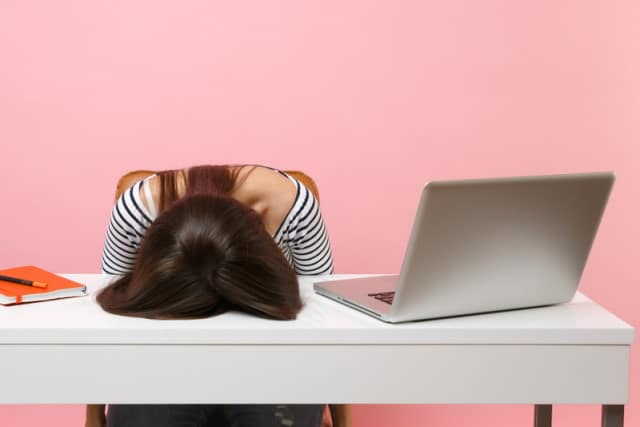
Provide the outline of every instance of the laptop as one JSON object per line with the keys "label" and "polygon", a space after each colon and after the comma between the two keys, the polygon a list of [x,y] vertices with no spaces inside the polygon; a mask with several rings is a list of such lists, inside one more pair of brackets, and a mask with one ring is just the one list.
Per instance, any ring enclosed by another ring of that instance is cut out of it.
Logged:
{"label": "laptop", "polygon": [[574,174],[431,182],[423,188],[399,275],[392,275],[314,282],[314,289],[317,293],[386,322],[394,323],[558,304],[570,301],[575,294],[615,179],[613,172]]}

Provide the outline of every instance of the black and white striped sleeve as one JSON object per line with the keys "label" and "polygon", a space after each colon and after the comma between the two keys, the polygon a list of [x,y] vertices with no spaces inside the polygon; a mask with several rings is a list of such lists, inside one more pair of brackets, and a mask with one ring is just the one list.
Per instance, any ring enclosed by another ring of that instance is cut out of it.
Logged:
{"label": "black and white striped sleeve", "polygon": [[151,224],[152,220],[143,205],[140,196],[140,187],[143,181],[139,181],[126,190],[118,200],[112,211],[106,235],[102,256],[102,272],[109,274],[124,274],[132,270],[137,252],[145,232]]}
{"label": "black and white striped sleeve", "polygon": [[286,235],[291,253],[292,262],[297,275],[316,275],[333,273],[333,261],[332,252],[328,235],[319,206],[318,202],[310,191],[303,185],[298,182],[298,196],[289,219]]}

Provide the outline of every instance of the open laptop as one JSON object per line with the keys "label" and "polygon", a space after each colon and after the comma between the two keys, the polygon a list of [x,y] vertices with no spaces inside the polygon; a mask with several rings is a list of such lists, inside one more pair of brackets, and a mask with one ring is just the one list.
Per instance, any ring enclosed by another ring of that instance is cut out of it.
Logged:
{"label": "open laptop", "polygon": [[613,172],[431,182],[424,186],[399,275],[316,282],[314,288],[316,292],[384,321],[392,323],[564,303],[574,296],[615,179]]}

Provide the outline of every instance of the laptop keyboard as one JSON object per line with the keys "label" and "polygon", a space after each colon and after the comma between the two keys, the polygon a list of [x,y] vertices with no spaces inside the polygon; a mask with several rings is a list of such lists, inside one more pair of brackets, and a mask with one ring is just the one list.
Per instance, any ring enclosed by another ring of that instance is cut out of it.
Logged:
{"label": "laptop keyboard", "polygon": [[367,295],[384,302],[388,304],[392,304],[394,295],[396,293],[393,291],[389,291],[385,292],[371,293],[367,294]]}

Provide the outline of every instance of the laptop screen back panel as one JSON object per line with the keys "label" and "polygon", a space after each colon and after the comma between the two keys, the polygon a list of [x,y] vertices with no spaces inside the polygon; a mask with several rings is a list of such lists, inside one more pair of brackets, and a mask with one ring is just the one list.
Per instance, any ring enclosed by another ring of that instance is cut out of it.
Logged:
{"label": "laptop screen back panel", "polygon": [[402,268],[390,317],[394,321],[402,321],[552,304],[569,301],[575,293],[608,198],[614,178],[610,173],[567,175],[463,181],[433,182],[425,187],[417,212]]}

